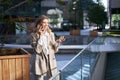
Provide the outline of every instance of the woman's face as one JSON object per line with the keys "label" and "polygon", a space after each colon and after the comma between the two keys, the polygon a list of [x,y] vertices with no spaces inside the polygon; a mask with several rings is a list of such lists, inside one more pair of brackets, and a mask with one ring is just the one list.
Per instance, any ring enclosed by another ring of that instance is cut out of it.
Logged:
{"label": "woman's face", "polygon": [[49,28],[48,27],[48,19],[43,19],[42,25],[44,28],[45,29]]}
{"label": "woman's face", "polygon": [[43,22],[42,20],[39,30],[40,32],[41,30],[46,32],[48,28],[48,19],[43,19]]}

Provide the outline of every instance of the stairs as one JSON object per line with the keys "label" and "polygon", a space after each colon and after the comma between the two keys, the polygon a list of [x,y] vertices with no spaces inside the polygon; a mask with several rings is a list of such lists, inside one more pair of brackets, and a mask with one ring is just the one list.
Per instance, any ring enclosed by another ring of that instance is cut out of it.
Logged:
{"label": "stairs", "polygon": [[107,56],[107,63],[105,76],[105,80],[120,80],[120,52],[115,52],[111,53],[108,53]]}
{"label": "stairs", "polygon": [[[95,53],[93,54],[84,53],[82,56],[82,64],[81,61],[81,56],[80,55],[75,58],[72,62],[61,71],[61,80],[88,80],[88,77],[90,73],[90,68],[92,68],[92,66],[94,63],[95,59],[97,55]],[[91,61],[91,66],[90,64]]]}

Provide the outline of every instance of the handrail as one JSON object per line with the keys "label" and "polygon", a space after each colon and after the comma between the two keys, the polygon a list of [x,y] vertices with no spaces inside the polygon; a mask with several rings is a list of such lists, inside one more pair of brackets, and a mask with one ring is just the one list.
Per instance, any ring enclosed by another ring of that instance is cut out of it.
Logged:
{"label": "handrail", "polygon": [[50,80],[52,80],[60,74],[60,71],[59,71],[54,75],[52,75],[54,76],[49,79]]}
{"label": "handrail", "polygon": [[87,47],[84,48],[74,57],[64,66],[59,70],[61,71],[68,65],[78,56],[87,48],[97,39],[94,39],[93,41],[89,43]]}
{"label": "handrail", "polygon": [[60,74],[62,70],[66,68],[74,59],[75,61],[75,58],[79,56],[82,52],[92,44],[97,38],[94,39],[94,40],[89,43],[87,47],[84,48],[75,56],[65,65],[60,69],[58,73],[57,73],[51,78],[49,79],[52,80],[56,77],[56,76]]}

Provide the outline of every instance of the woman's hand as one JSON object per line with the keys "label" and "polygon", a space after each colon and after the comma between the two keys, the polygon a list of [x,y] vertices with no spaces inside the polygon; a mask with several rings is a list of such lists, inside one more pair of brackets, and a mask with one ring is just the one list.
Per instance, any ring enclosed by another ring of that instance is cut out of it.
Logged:
{"label": "woman's hand", "polygon": [[61,43],[65,41],[65,37],[64,36],[60,36],[59,39],[55,40],[59,43]]}
{"label": "woman's hand", "polygon": [[40,26],[38,32],[39,38],[41,38],[45,32],[46,31],[43,26],[39,25],[37,26]]}

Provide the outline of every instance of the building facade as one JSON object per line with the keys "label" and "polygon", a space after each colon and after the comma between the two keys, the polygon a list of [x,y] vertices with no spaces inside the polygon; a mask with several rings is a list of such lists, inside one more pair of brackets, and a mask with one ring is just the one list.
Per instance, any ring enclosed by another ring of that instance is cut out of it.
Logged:
{"label": "building facade", "polygon": [[110,28],[116,29],[120,29],[120,4],[119,6],[120,0],[108,0],[107,10],[108,12],[108,19],[109,17],[108,21]]}

